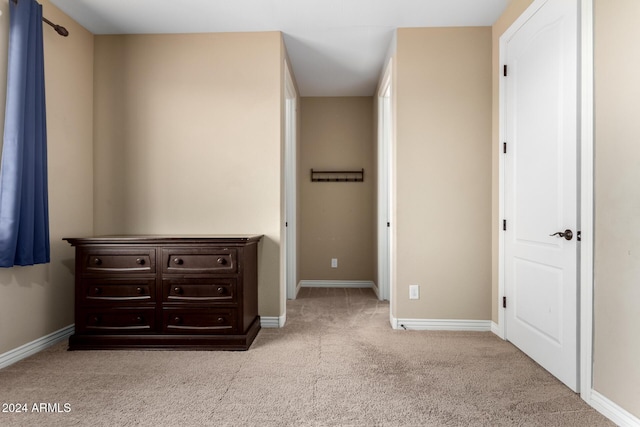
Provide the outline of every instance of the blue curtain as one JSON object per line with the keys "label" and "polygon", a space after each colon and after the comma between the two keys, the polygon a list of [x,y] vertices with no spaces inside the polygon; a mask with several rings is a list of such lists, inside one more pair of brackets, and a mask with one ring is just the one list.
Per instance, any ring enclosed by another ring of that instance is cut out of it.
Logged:
{"label": "blue curtain", "polygon": [[42,7],[34,0],[19,0],[16,4],[10,0],[10,19],[6,110],[0,174],[0,267],[46,263],[50,261],[46,136],[44,69],[42,21]]}

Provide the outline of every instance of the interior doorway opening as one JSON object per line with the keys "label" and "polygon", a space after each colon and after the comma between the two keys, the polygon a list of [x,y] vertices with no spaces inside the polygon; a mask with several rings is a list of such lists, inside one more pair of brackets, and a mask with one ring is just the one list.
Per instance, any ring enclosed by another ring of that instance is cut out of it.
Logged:
{"label": "interior doorway opening", "polygon": [[[286,141],[284,158],[286,186],[285,266],[286,300],[295,300],[302,287],[371,288],[379,300],[392,302],[392,262],[393,199],[392,190],[392,157],[394,134],[394,118],[392,86],[392,61],[390,58],[383,71],[379,87],[371,97],[296,97],[289,69],[286,70]],[[332,229],[320,230],[324,225],[310,225],[320,217],[338,216],[342,227],[351,220],[339,213],[341,205],[354,202],[364,191],[370,194],[359,203],[371,218],[369,225],[356,233],[355,226],[345,228],[361,237],[366,235],[369,243],[357,246],[369,248],[366,256],[369,266],[366,275],[354,274],[350,277],[333,277],[325,275],[346,270],[354,252],[349,246],[347,232],[336,233]],[[311,168],[340,170],[351,169],[362,171],[363,182],[313,182]],[[345,240],[334,247],[347,247],[346,254],[322,253],[318,248],[328,240]],[[348,153],[357,149],[348,145],[355,139],[366,141],[367,149],[358,148],[360,154]],[[317,190],[324,194],[324,202],[309,201]],[[350,200],[339,194],[348,188],[356,189]],[[340,132],[326,130],[343,124],[347,127]],[[334,116],[328,120],[316,117],[324,114]],[[370,160],[363,159],[361,154],[367,151]],[[307,210],[315,210],[315,217],[309,216]],[[351,162],[342,162],[348,156],[355,160]],[[391,307],[389,313],[391,325],[393,317]],[[309,148],[325,145],[321,150]],[[307,267],[310,260],[315,266]],[[355,125],[361,117],[362,123]],[[355,135],[361,132],[368,135]],[[335,141],[344,138],[340,143]]]}

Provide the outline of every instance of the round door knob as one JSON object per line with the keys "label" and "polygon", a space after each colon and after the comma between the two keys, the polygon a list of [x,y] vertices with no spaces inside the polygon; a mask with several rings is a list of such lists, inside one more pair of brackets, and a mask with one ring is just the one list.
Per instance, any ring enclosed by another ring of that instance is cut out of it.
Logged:
{"label": "round door knob", "polygon": [[93,259],[93,264],[97,265],[101,265],[102,264],[102,260],[101,259],[96,257],[96,258]]}
{"label": "round door knob", "polygon": [[177,324],[183,323],[182,322],[182,321],[181,317],[177,316],[174,319],[174,323]]}
{"label": "round door knob", "polygon": [[145,264],[145,260],[141,258],[137,258],[136,260],[136,264],[140,265],[144,265]]}
{"label": "round door knob", "polygon": [[142,316],[138,316],[136,317],[136,321],[138,324],[142,324],[144,321],[144,317]]}
{"label": "round door knob", "polygon": [[182,288],[180,287],[175,287],[174,290],[175,293],[178,294],[182,294]]}
{"label": "round door knob", "polygon": [[217,263],[221,265],[225,265],[227,262],[225,258],[221,257],[217,258]]}
{"label": "round door knob", "polygon": [[223,287],[219,287],[218,286],[217,291],[220,294],[224,294],[225,292],[225,288]]}
{"label": "round door knob", "polygon": [[138,295],[142,295],[144,291],[143,288],[139,287],[138,288],[137,286],[136,291]]}
{"label": "round door knob", "polygon": [[100,316],[93,316],[92,319],[92,323],[94,324],[98,324],[102,321],[101,320]]}
{"label": "round door knob", "polygon": [[225,322],[225,318],[221,317],[218,317],[217,320],[218,323],[223,323]]}
{"label": "round door knob", "polygon": [[102,293],[102,289],[98,287],[97,286],[94,290],[94,292],[96,295],[100,295]]}
{"label": "round door knob", "polygon": [[174,263],[178,265],[182,265],[183,264],[183,260],[180,258],[175,258],[173,261]]}

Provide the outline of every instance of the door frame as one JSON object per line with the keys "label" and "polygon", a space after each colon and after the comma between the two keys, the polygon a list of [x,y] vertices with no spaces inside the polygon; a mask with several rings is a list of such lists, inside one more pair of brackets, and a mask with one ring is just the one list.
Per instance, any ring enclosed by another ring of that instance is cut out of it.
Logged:
{"label": "door frame", "polygon": [[377,260],[377,293],[379,300],[392,300],[392,252],[391,248],[392,204],[392,154],[394,121],[393,116],[392,87],[392,59],[389,59],[383,73],[377,94],[377,114],[378,119],[377,128]]}
{"label": "door frame", "polygon": [[285,249],[284,254],[285,305],[287,299],[295,299],[298,287],[296,281],[297,273],[296,269],[297,263],[297,100],[298,96],[289,63],[286,59],[284,65],[285,121],[284,166],[285,216],[283,225],[285,240],[284,245]]}
{"label": "door frame", "polygon": [[[582,398],[589,403],[591,402],[592,381],[593,321],[593,288],[594,202],[594,161],[593,68],[594,64],[593,45],[593,0],[576,0],[579,24],[579,52],[578,91],[579,95],[578,164],[579,169],[578,184],[578,195],[580,199],[579,216],[579,228],[582,238],[578,251],[579,260],[578,271],[578,342],[579,380],[578,389]],[[499,200],[497,224],[501,224],[505,213],[504,194],[505,188],[504,184],[505,176],[504,156],[501,149],[505,136],[505,79],[499,78],[499,132],[498,147],[500,151],[498,169],[499,184],[498,189]],[[498,249],[498,316],[497,335],[505,340],[505,313],[501,303],[502,297],[505,293],[504,271],[505,265],[504,234],[499,226]],[[549,0],[534,0],[521,16],[517,18],[501,36],[499,42],[499,64],[503,64],[506,56],[506,41],[536,12]]]}
{"label": "door frame", "polygon": [[593,333],[594,247],[595,240],[594,217],[594,151],[595,147],[594,132],[594,0],[580,0],[579,18],[580,34],[580,48],[579,52],[580,74],[580,103],[579,107],[580,113],[580,196],[581,200],[580,215],[581,237],[579,275],[579,299],[580,307],[579,328],[580,392],[582,398],[588,403],[592,404],[593,376]]}

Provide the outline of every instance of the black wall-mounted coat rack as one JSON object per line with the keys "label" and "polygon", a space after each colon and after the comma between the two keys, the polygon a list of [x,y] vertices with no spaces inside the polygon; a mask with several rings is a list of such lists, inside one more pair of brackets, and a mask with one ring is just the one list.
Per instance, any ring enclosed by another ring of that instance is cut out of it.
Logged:
{"label": "black wall-mounted coat rack", "polygon": [[311,182],[364,182],[364,169],[358,170],[317,170],[311,169]]}

